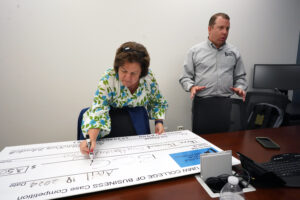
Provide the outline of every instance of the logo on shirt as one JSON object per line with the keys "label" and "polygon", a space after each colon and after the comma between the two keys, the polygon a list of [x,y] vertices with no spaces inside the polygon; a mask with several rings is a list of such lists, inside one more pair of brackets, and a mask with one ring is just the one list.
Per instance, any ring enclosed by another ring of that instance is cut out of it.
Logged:
{"label": "logo on shirt", "polygon": [[225,56],[234,56],[234,53],[232,52],[225,52]]}

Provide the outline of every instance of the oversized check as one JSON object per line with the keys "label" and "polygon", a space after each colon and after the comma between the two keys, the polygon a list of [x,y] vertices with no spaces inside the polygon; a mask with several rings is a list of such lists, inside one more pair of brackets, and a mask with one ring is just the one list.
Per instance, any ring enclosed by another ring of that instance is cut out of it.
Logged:
{"label": "oversized check", "polygon": [[[0,154],[0,189],[1,199],[16,199],[20,200],[35,199],[48,199],[57,198],[112,189],[140,184],[198,173],[200,172],[200,160],[199,156],[201,153],[218,152],[222,150],[214,145],[188,130],[183,131],[169,132],[160,135],[154,134],[104,139],[98,142],[95,151],[95,157],[92,166],[88,157],[81,154],[79,147],[80,141],[72,141],[29,145],[6,147]],[[239,161],[233,157],[232,161],[233,165],[239,164]]]}

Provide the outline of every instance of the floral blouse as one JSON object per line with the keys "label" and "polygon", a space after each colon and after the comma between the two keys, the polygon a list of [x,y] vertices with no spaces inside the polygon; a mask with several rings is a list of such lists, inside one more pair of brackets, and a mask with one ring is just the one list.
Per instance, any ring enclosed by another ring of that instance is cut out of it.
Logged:
{"label": "floral blouse", "polygon": [[163,97],[160,92],[155,78],[150,70],[147,76],[140,78],[138,87],[134,94],[131,94],[130,90],[122,84],[122,83],[119,79],[118,75],[113,68],[109,68],[104,74],[101,78],[94,96],[93,105],[85,112],[83,116],[82,127],[82,131],[85,136],[89,129],[97,128],[101,130],[99,136],[102,137],[109,134],[111,127],[111,122],[109,114],[110,106],[120,108],[127,106],[130,107],[143,106],[148,110],[149,119],[164,119],[166,111],[168,106],[167,101]]}

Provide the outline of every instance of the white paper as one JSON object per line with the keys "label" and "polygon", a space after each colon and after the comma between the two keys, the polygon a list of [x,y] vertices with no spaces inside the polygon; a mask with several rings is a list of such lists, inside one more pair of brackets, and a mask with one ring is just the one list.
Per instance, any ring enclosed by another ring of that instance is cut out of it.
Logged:
{"label": "white paper", "polygon": [[[186,130],[182,131],[170,132],[159,135],[155,134],[135,136],[103,139],[96,144],[94,163],[90,166],[89,156],[83,156],[80,152],[79,145],[81,141],[74,141],[7,147],[0,153],[0,189],[1,199],[48,199],[57,198],[118,188],[166,179],[199,173],[200,171],[200,163],[199,153],[216,151],[218,152],[222,150],[204,139],[189,131]],[[233,157],[232,162],[234,166],[241,162]]]}

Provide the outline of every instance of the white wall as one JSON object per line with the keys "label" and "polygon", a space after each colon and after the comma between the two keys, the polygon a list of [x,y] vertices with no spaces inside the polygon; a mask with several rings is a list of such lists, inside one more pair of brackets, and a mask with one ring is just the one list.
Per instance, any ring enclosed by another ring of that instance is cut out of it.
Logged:
{"label": "white wall", "polygon": [[248,78],[251,86],[252,68],[254,63],[295,63],[300,25],[300,0],[294,0],[186,0],[118,0],[8,0],[0,0],[0,135],[0,149],[6,146],[76,139],[77,117],[81,109],[90,105],[100,76],[108,67],[112,66],[115,51],[120,44],[127,41],[136,41],[142,43],[147,47],[151,57],[151,67],[157,78],[163,94],[169,103],[166,124],[169,130],[175,130],[178,125],[183,125],[186,129],[191,129],[191,103],[188,93],[184,92],[178,82],[178,78],[181,74],[183,61],[187,51],[193,45],[206,39],[208,21],[211,15],[217,12],[227,12],[231,18],[231,28],[228,41],[238,47],[242,53],[248,74]]}

